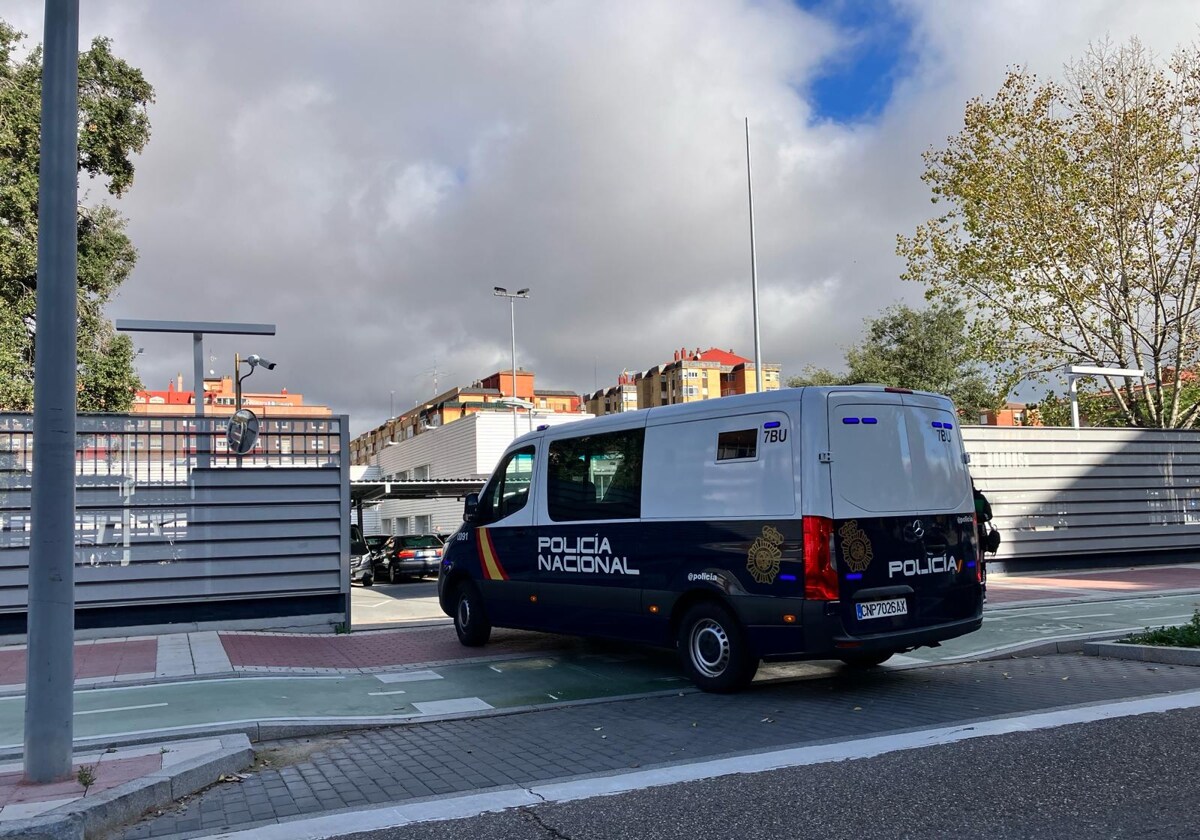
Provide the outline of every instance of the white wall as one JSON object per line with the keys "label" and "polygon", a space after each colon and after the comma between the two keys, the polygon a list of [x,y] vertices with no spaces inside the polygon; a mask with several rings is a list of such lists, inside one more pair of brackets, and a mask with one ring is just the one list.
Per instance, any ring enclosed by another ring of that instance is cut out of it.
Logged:
{"label": "white wall", "polygon": [[[428,465],[430,479],[478,479],[481,489],[508,445],[514,440],[512,414],[499,412],[485,412],[471,415],[443,426],[437,427],[383,449],[373,459],[383,477],[387,477]],[[451,534],[462,523],[462,501],[457,499],[432,499],[428,500],[395,500],[385,502],[378,507],[378,520],[430,515],[431,527],[445,534]],[[524,414],[518,415],[517,430],[522,435],[541,425],[554,426],[590,418],[589,414],[537,413],[531,418]]]}

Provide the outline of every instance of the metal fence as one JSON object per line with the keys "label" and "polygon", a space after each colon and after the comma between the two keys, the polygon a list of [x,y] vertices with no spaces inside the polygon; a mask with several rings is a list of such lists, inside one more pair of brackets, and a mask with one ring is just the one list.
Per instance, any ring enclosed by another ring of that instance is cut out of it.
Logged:
{"label": "metal fence", "polygon": [[[349,494],[347,424],[344,417],[272,418],[265,424],[255,449],[242,458],[228,453],[225,444],[226,418],[79,415],[76,436],[76,595],[81,627],[93,622],[136,624],[245,618],[261,621],[288,615],[291,623],[304,623],[304,617],[347,620]],[[31,532],[32,416],[0,413],[0,629],[20,630],[27,604],[28,558]]]}
{"label": "metal fence", "polygon": [[1090,555],[1177,553],[1200,548],[1200,432],[1130,429],[1012,428],[976,426],[963,428],[964,443],[971,456],[971,474],[992,503],[996,524],[1004,538],[997,556],[999,561]]}

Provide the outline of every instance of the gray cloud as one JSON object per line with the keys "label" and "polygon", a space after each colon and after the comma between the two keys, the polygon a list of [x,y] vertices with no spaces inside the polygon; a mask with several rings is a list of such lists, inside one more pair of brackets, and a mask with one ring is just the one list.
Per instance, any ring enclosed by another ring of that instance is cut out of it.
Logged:
{"label": "gray cloud", "polygon": [[[649,368],[681,346],[718,346],[752,354],[743,117],[751,118],[764,356],[793,374],[809,363],[836,366],[866,317],[893,300],[919,300],[921,289],[902,283],[893,242],[930,212],[919,155],[957,129],[966,99],[994,92],[1007,66],[1022,62],[1049,76],[1096,38],[1138,36],[1164,53],[1193,32],[1200,12],[1191,3],[900,3],[913,20],[914,66],[882,113],[867,125],[834,125],[815,118],[802,92],[849,36],[786,2],[593,3],[237,2],[94,2],[83,4],[82,35],[103,34],[156,85],[152,135],[130,194],[118,203],[141,255],[136,271],[109,308],[110,316],[276,322],[279,336],[262,340],[211,339],[206,348],[218,370],[232,370],[233,352],[262,352],[281,364],[257,376],[350,414],[355,434],[384,420],[393,389],[398,411],[432,394],[435,368],[442,388],[471,381],[509,364],[508,303],[491,297],[491,286],[532,287],[531,299],[517,302],[518,357],[544,387],[586,391],[613,383],[621,368]],[[188,339],[144,336],[138,369],[151,386],[191,367]],[[9,19],[40,39],[40,3],[25,3]]]}

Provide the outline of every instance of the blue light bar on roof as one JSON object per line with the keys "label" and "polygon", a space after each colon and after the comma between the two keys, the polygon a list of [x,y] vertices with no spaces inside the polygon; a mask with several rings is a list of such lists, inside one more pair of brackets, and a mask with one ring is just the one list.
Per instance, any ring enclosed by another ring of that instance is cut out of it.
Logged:
{"label": "blue light bar on roof", "polygon": [[937,421],[933,421],[930,425],[934,428],[942,428],[943,426],[942,422]]}
{"label": "blue light bar on roof", "polygon": [[877,418],[871,417],[865,417],[861,418],[861,423],[870,425],[877,424]]}
{"label": "blue light bar on roof", "polygon": [[846,417],[842,419],[843,424],[853,425],[854,424],[859,424],[859,418],[855,417]]}
{"label": "blue light bar on roof", "polygon": [[779,421],[770,421],[763,424],[763,429],[770,429],[779,428],[781,424]]}

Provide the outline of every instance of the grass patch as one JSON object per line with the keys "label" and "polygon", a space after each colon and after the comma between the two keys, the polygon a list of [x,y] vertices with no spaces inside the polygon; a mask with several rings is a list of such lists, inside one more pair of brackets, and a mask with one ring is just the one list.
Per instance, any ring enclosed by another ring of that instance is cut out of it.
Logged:
{"label": "grass patch", "polygon": [[1121,641],[1132,644],[1136,644],[1177,647],[1200,648],[1200,610],[1197,610],[1188,624],[1174,627],[1160,627],[1156,629],[1147,628],[1144,632],[1133,635]]}

